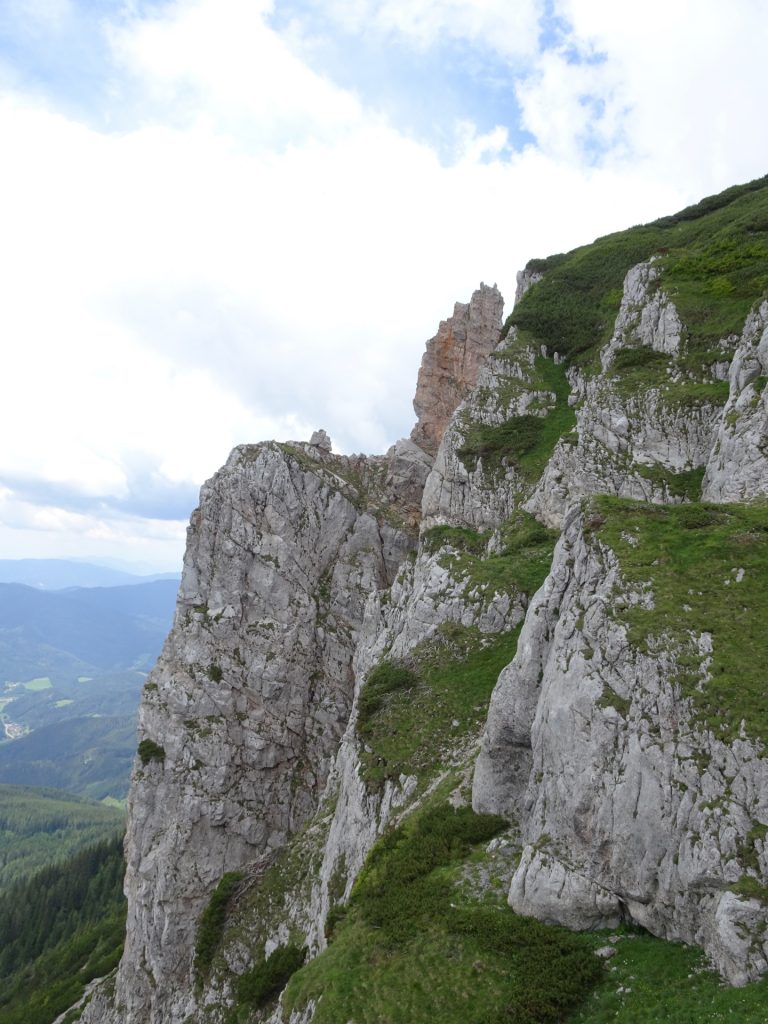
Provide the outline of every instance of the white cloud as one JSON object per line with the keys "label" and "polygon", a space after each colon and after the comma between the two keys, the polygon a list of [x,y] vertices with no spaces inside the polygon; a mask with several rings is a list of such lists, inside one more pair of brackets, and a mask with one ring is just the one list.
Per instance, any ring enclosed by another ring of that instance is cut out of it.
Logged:
{"label": "white cloud", "polygon": [[[764,57],[768,43],[768,20],[762,0],[734,0],[726,10],[718,0],[650,0],[637,10],[605,0],[557,0],[556,11],[571,25],[561,50],[541,55],[536,76],[519,89],[525,120],[546,151],[572,161],[585,152],[584,141],[604,147],[603,161],[640,167],[646,177],[678,183],[694,197],[761,174],[767,165],[765,137],[757,128],[762,119],[767,75]],[[580,103],[584,96],[597,100],[594,105]]]}
{"label": "white cloud", "polygon": [[166,571],[178,571],[180,567],[180,554],[186,531],[186,522],[114,515],[107,511],[99,515],[76,513],[51,505],[27,502],[18,498],[9,490],[0,486],[0,549],[5,557],[19,558],[28,557],[52,558],[83,557],[97,559],[109,559],[118,553],[125,562],[153,566]]}
{"label": "white cloud", "polygon": [[181,125],[212,123],[229,134],[230,144],[249,150],[273,145],[279,148],[315,135],[326,137],[348,129],[359,121],[362,112],[354,97],[308,69],[263,21],[272,8],[271,0],[199,0],[193,3],[177,0],[152,19],[133,19],[109,32],[115,58],[124,71],[140,83],[147,114]]}
{"label": "white cloud", "polygon": [[[606,54],[599,63],[573,63],[565,49],[542,54],[520,96],[539,145],[512,154],[507,131],[459,124],[460,156],[446,167],[429,145],[405,137],[343,89],[311,71],[264,22],[270,4],[230,0],[167,4],[149,19],[134,18],[111,31],[120,69],[132,81],[135,124],[106,135],[17,94],[1,99],[0,124],[5,157],[0,166],[0,271],[4,288],[0,327],[5,344],[0,479],[44,477],[86,500],[103,495],[107,536],[100,536],[91,512],[45,504],[45,523],[69,530],[72,544],[145,543],[135,520],[113,510],[132,505],[138,480],[156,481],[159,502],[170,485],[198,484],[222,463],[234,442],[303,437],[323,425],[343,450],[381,451],[412,426],[410,403],[424,341],[481,280],[496,282],[511,301],[515,273],[529,257],[569,248],[606,232],[674,210],[718,186],[756,175],[767,148],[759,129],[747,130],[731,112],[745,111],[754,127],[765,78],[752,38],[744,41],[747,70],[727,53],[722,66],[741,83],[742,95],[704,70],[715,62],[713,5],[701,4],[702,23],[667,17],[663,39],[650,24],[624,26],[612,5],[563,0],[562,12],[572,20],[571,51]],[[337,17],[368,19],[425,47],[448,32],[505,47],[533,45],[538,5],[360,2],[332,7]],[[729,7],[728,45],[747,33],[750,3]],[[701,97],[689,106],[688,76]],[[9,501],[0,505],[0,521],[11,515]],[[608,152],[595,163],[595,144]]]}

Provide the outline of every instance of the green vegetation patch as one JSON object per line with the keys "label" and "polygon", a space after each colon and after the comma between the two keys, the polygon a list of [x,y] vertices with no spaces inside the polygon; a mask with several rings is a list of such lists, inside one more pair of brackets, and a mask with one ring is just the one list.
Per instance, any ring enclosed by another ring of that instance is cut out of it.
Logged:
{"label": "green vegetation patch", "polygon": [[70,857],[78,851],[95,843],[109,839],[124,829],[124,814],[61,791],[0,784],[0,892],[42,868]]}
{"label": "green vegetation patch", "polygon": [[544,415],[526,414],[509,418],[499,425],[490,425],[466,419],[462,427],[465,443],[456,451],[466,469],[474,470],[481,459],[486,470],[497,474],[505,464],[513,464],[527,481],[533,482],[540,476],[559,439],[573,428],[576,422],[575,412],[568,404],[569,388],[565,366],[556,364],[554,360],[538,356],[535,361],[529,385],[530,390],[553,394],[555,399],[542,403],[540,410]]}
{"label": "green vegetation patch", "polygon": [[199,981],[208,973],[215,954],[219,947],[224,931],[228,907],[243,877],[241,872],[229,872],[224,874],[211,895],[210,899],[201,916],[197,932],[195,950],[195,969]]}
{"label": "green vegetation patch", "polygon": [[306,958],[307,950],[291,944],[279,947],[238,979],[237,988],[237,1003],[252,1010],[264,1007],[280,993],[290,978],[303,964]]}
{"label": "green vegetation patch", "polygon": [[421,537],[421,543],[424,550],[430,553],[434,553],[446,547],[476,555],[482,555],[485,550],[488,539],[488,533],[475,531],[468,528],[445,525],[438,525],[425,530]]}
{"label": "green vegetation patch", "polygon": [[580,1010],[567,1020],[572,1024],[720,1024],[728,1020],[742,1024],[765,1024],[768,1004],[768,978],[742,988],[731,988],[710,968],[705,956],[699,949],[664,941],[643,933],[628,932],[615,944],[616,954],[609,962],[604,979]]}
{"label": "green vegetation patch", "polygon": [[[479,733],[487,711],[488,700],[501,670],[514,657],[519,630],[489,637],[455,624],[446,624],[434,640],[427,641],[412,652],[407,667],[385,663],[372,673],[361,694],[361,700],[373,680],[373,694],[360,726],[360,733],[365,745],[361,758],[363,775],[369,787],[376,789],[389,779],[396,779],[402,774],[415,774],[423,784],[450,763],[455,754],[457,743],[465,736]],[[399,684],[383,691],[382,684],[389,687],[394,679]],[[377,684],[377,674],[381,668],[385,671]]]}
{"label": "green vegetation patch", "polygon": [[762,884],[756,877],[749,875],[743,875],[735,884],[731,886],[732,890],[738,894],[748,899],[756,899],[768,906],[768,885]]}
{"label": "green vegetation patch", "polygon": [[292,976],[282,1001],[289,1012],[319,998],[314,1020],[318,1024],[353,1020],[358,1024],[404,1024],[432,1020],[447,1024],[492,1024],[515,1021],[525,1024],[554,1024],[584,999],[601,976],[602,964],[593,956],[594,936],[574,934],[514,915],[508,907],[480,903],[457,887],[462,865],[476,845],[486,842],[506,826],[502,819],[440,804],[423,809],[375,845],[355,887],[346,918],[338,924],[334,941],[324,953]]}
{"label": "green vegetation patch", "polygon": [[143,766],[147,766],[152,761],[164,762],[165,758],[165,751],[163,747],[150,739],[146,738],[139,743],[138,748],[138,754]]}
{"label": "green vegetation patch", "polygon": [[751,306],[768,289],[768,178],[763,178],[706,199],[673,216],[597,239],[593,244],[543,260],[530,261],[528,267],[544,273],[544,279],[531,288],[512,312],[508,323],[529,332],[552,352],[556,351],[577,362],[594,361],[595,351],[609,338],[620,305],[624,276],[632,266],[658,254],[661,284],[673,299],[689,332],[687,345],[702,356],[721,338],[740,331]]}
{"label": "green vegetation patch", "polygon": [[125,928],[125,900],[122,892],[124,868],[121,839],[114,839],[80,852],[69,861],[45,869],[13,887],[0,901],[0,1021],[4,1024],[49,1024],[82,996],[89,981],[112,972],[120,959]]}
{"label": "green vegetation patch", "polygon": [[493,592],[518,593],[531,597],[542,584],[550,568],[554,549],[559,533],[544,526],[530,514],[518,509],[500,528],[501,547],[498,553],[480,558],[474,549],[467,547],[457,555],[446,555],[443,560],[454,576],[470,579],[472,583]]}
{"label": "green vegetation patch", "polygon": [[[764,671],[768,660],[768,631],[764,628],[768,613],[768,504],[762,502],[746,505],[685,504],[674,506],[650,505],[601,496],[591,501],[591,523],[601,540],[617,553],[623,574],[630,584],[649,585],[653,598],[653,609],[634,607],[614,609],[614,615],[625,619],[632,644],[645,651],[656,637],[669,636],[679,649],[677,682],[684,696],[690,697],[701,720],[726,740],[738,736],[742,721],[752,738],[768,739],[768,680]],[[713,648],[707,681],[702,678],[696,640],[703,631],[711,635]]]}
{"label": "green vegetation patch", "polygon": [[729,381],[712,378],[710,363],[730,359],[730,352],[719,349],[704,352],[695,348],[683,350],[678,357],[658,352],[647,346],[638,345],[633,347],[621,348],[615,355],[609,371],[616,391],[625,397],[640,397],[651,388],[657,391],[660,400],[664,406],[682,408],[709,404],[719,406],[725,404],[729,395]]}
{"label": "green vegetation patch", "polygon": [[659,487],[664,487],[671,498],[677,498],[696,503],[701,497],[702,486],[705,467],[701,467],[677,472],[673,472],[657,463],[651,466],[639,465],[636,469],[640,476],[651,481]]}
{"label": "green vegetation patch", "polygon": [[23,684],[24,688],[29,691],[36,692],[47,690],[52,688],[52,683],[49,677],[40,677],[31,680]]}
{"label": "green vegetation patch", "polygon": [[418,678],[413,671],[404,665],[385,661],[371,671],[361,692],[358,701],[358,732],[365,740],[372,720],[384,707],[386,696],[400,690],[411,690],[418,682]]}

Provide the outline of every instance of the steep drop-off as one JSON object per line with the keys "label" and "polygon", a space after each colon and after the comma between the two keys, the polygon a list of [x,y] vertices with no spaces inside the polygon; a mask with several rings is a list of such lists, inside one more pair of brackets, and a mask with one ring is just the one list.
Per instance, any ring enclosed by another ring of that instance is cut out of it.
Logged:
{"label": "steep drop-off", "polygon": [[[576,937],[529,922],[512,912],[578,930],[640,925],[655,936],[701,945],[726,980],[742,986],[768,971],[768,831],[764,614],[768,571],[768,463],[765,421],[768,182],[731,190],[671,217],[529,265],[521,276],[517,304],[502,330],[500,295],[484,285],[429,342],[419,378],[415,432],[382,457],[335,457],[324,443],[241,446],[203,491],[192,521],[175,625],[145,689],[127,848],[128,937],[120,970],[91,997],[82,1020],[164,1024],[270,1020],[275,1022],[563,1020],[600,981],[620,939]],[[537,989],[538,970],[556,961],[564,968]]]}

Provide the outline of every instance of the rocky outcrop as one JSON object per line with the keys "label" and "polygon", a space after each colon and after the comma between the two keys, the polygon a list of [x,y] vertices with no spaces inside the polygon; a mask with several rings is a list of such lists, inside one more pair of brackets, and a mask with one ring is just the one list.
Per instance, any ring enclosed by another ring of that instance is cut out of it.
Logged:
{"label": "rocky outcrop", "polygon": [[[474,774],[473,806],[516,820],[524,848],[508,894],[515,910],[572,927],[612,926],[629,919],[662,936],[702,944],[728,979],[739,984],[768,970],[767,908],[760,898],[768,869],[768,778],[760,740],[744,728],[735,736],[713,729],[697,714],[695,698],[710,678],[712,637],[703,621],[638,641],[622,611],[654,610],[654,587],[632,581],[588,499],[597,493],[665,505],[697,501],[703,488],[709,500],[740,500],[768,492],[768,456],[764,456],[767,303],[749,318],[730,372],[730,397],[724,411],[724,366],[737,338],[723,339],[715,363],[698,362],[680,315],[664,286],[657,260],[630,268],[611,338],[572,366],[515,327],[500,341],[502,301],[497,289],[481,286],[427,344],[414,403],[419,420],[411,435],[381,456],[335,456],[324,430],[305,443],[241,446],[205,488],[193,518],[174,628],[144,694],[128,841],[129,930],[111,1011],[99,989],[82,1019],[127,1024],[220,1024],[233,1000],[233,979],[281,942],[323,951],[328,910],[346,899],[375,839],[426,794],[472,765],[488,692],[460,732],[442,734],[429,768],[379,760],[358,705],[372,671],[386,661],[416,669],[464,630],[480,652],[499,640],[504,662],[514,649],[513,629],[523,624],[516,656],[497,678]],[[219,878],[235,868],[244,870],[250,887],[235,909],[217,973],[195,990],[194,950],[197,922]],[[533,599],[555,542],[541,524],[564,529],[548,577]],[[520,297],[542,277],[532,269],[518,279]],[[695,676],[694,691],[679,684],[684,673]],[[310,1021],[313,1004],[290,1019]],[[735,565],[728,586],[744,579]],[[530,583],[518,586],[512,564]]]}
{"label": "rocky outcrop", "polygon": [[517,334],[513,331],[486,360],[479,373],[476,388],[459,407],[440,444],[432,471],[425,484],[422,510],[424,526],[448,523],[480,529],[497,526],[509,517],[527,492],[525,479],[514,464],[507,460],[491,466],[487,457],[473,455],[471,439],[478,430],[499,428],[513,418],[524,415],[534,409],[546,409],[551,395],[536,382],[534,366],[536,353],[532,347],[514,344]]}
{"label": "rocky outcrop", "polygon": [[480,366],[497,344],[500,336],[503,300],[495,285],[491,287],[482,284],[468,304],[456,303],[452,317],[441,323],[437,335],[428,342],[419,372],[414,407],[418,420],[410,438],[422,449],[432,455],[436,454],[439,444],[456,408],[472,389],[477,381]]}
{"label": "rocky outcrop", "polygon": [[704,500],[724,502],[741,501],[768,494],[768,396],[764,387],[768,381],[768,302],[763,302],[749,315],[729,371],[730,391],[728,400],[723,411],[711,457],[708,461],[703,486]]}
{"label": "rocky outcrop", "polygon": [[[130,796],[130,824],[126,842],[129,915],[126,951],[118,977],[116,999],[125,1021],[168,1022],[184,1020],[195,1007],[193,968],[196,928],[211,892],[224,873],[256,862],[261,871],[316,809],[350,714],[354,690],[353,655],[368,595],[391,585],[398,567],[414,542],[409,534],[368,512],[362,461],[331,456],[321,445],[322,461],[312,462],[306,449],[268,444],[236,448],[224,468],[202,489],[200,506],[192,518],[174,626],[146,687],[140,715],[141,746]],[[388,488],[385,464],[366,468]]]}
{"label": "rocky outcrop", "polygon": [[[660,286],[654,260],[632,267],[625,278],[621,305],[610,340],[600,354],[602,372],[590,374],[574,369],[568,372],[577,421],[574,434],[561,439],[525,507],[553,527],[560,528],[568,507],[587,495],[603,493],[660,503],[699,498],[699,482],[694,474],[707,464],[723,405],[716,386],[720,376],[716,366],[695,377],[682,364],[684,327],[673,303]],[[664,358],[654,359],[649,353],[655,353]]]}
{"label": "rocky outcrop", "polygon": [[543,272],[537,270],[527,266],[524,270],[517,272],[516,279],[516,290],[514,300],[515,305],[520,301],[532,286],[542,280],[543,276]]}
{"label": "rocky outcrop", "polygon": [[[612,927],[629,920],[663,937],[702,945],[728,980],[740,985],[768,969],[768,905],[743,895],[738,884],[753,868],[755,823],[768,821],[768,763],[761,757],[762,745],[742,736],[728,742],[697,718],[676,681],[681,672],[679,660],[698,652],[700,677],[706,678],[713,641],[706,631],[692,634],[684,650],[669,635],[644,650],[631,643],[626,622],[614,610],[654,606],[653,590],[627,584],[615,553],[600,540],[600,517],[574,510],[567,523],[550,574],[529,609],[514,661],[502,672],[492,698],[474,781],[473,804],[476,810],[514,816],[520,823],[525,847],[510,887],[509,902],[517,912],[573,928]],[[761,848],[759,859],[764,872],[767,850]]]}

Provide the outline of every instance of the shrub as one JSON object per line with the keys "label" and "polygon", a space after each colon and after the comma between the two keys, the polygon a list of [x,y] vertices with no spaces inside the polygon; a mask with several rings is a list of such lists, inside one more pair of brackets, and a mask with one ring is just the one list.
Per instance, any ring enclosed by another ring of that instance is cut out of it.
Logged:
{"label": "shrub", "polygon": [[237,985],[237,996],[240,1003],[246,1004],[253,1009],[259,1009],[280,993],[290,978],[304,963],[307,952],[306,947],[301,948],[295,945],[291,944],[277,948],[264,960],[257,964],[249,971],[241,976]]}
{"label": "shrub", "polygon": [[358,730],[363,737],[372,717],[383,707],[385,695],[395,691],[408,688],[417,684],[418,679],[413,671],[403,665],[388,661],[384,661],[371,671],[360,694],[358,702]]}
{"label": "shrub", "polygon": [[426,917],[433,921],[448,904],[451,884],[444,876],[434,873],[435,869],[464,858],[473,845],[490,839],[506,827],[506,820],[494,815],[477,815],[468,807],[455,809],[446,803],[430,809],[385,837],[374,846],[353,891],[352,902],[359,907],[366,922],[382,931],[387,938],[395,942],[404,941],[418,930],[420,920]]}
{"label": "shrub", "polygon": [[165,752],[163,747],[148,738],[141,741],[138,746],[138,754],[141,760],[143,766],[147,766],[151,761],[165,762]]}
{"label": "shrub", "polygon": [[197,933],[195,967],[199,978],[209,970],[223,934],[227,910],[235,891],[243,876],[241,872],[228,872],[220,880],[201,916]]}

